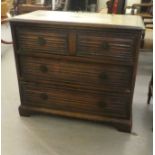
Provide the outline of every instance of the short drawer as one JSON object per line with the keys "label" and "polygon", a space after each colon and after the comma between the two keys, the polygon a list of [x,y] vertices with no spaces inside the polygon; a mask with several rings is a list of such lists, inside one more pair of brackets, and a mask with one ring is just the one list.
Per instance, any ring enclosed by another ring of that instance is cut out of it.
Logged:
{"label": "short drawer", "polygon": [[62,83],[62,84],[71,86],[76,88],[81,87],[84,89],[103,90],[112,91],[129,92],[131,88],[132,69],[131,67],[127,67],[102,64],[82,62],[70,61],[64,59],[60,61],[61,60],[53,59],[48,59],[40,58],[28,57],[20,56],[21,76],[24,80],[36,82],[37,81],[45,82]]}
{"label": "short drawer", "polygon": [[100,58],[103,60],[115,60],[127,62],[131,62],[132,63],[134,57],[133,53],[134,43],[136,42],[135,37],[134,35],[121,33],[117,32],[89,32],[81,31],[77,33],[77,54],[78,56],[87,57]]}
{"label": "short drawer", "polygon": [[67,31],[60,29],[51,29],[44,27],[46,28],[21,27],[17,29],[18,47],[18,52],[21,53],[36,53],[49,53],[56,54],[67,55],[68,47],[67,43],[68,41],[68,35]]}
{"label": "short drawer", "polygon": [[129,105],[130,99],[128,94],[116,94],[103,92],[102,94],[96,94],[85,92],[81,90],[72,89],[68,87],[52,85],[47,85],[28,83],[30,84],[26,84],[22,85],[22,96],[23,104],[30,105],[36,107],[41,107],[45,108],[58,110],[63,111],[69,111],[73,112],[84,113],[94,115],[98,115],[102,116],[126,118],[129,116]]}

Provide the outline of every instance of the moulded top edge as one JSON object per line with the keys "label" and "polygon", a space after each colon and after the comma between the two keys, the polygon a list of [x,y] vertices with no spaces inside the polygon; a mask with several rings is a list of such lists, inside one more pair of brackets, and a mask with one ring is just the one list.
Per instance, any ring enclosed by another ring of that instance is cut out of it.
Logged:
{"label": "moulded top edge", "polygon": [[86,25],[93,26],[98,26],[102,27],[103,26],[120,28],[139,29],[145,29],[145,27],[142,19],[140,16],[132,15],[120,15],[112,14],[96,13],[76,12],[55,11],[45,11],[39,10],[30,13],[14,16],[14,17],[10,19],[10,21],[21,22],[39,23],[58,24],[64,24],[82,26],[88,26]]}

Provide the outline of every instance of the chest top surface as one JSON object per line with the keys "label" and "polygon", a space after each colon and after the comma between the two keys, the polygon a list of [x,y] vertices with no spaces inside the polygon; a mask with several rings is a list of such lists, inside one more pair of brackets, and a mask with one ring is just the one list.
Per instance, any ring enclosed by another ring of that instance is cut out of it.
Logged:
{"label": "chest top surface", "polygon": [[115,15],[111,14],[95,13],[90,13],[76,12],[72,12],[52,11],[42,11],[38,10],[40,11],[34,11],[34,12],[16,16],[10,19],[12,20],[9,21],[13,22],[17,22],[36,23],[55,24],[81,26],[94,26],[99,27],[118,28],[136,29],[140,29],[140,30],[144,29],[144,24],[142,19],[140,16],[126,15]]}

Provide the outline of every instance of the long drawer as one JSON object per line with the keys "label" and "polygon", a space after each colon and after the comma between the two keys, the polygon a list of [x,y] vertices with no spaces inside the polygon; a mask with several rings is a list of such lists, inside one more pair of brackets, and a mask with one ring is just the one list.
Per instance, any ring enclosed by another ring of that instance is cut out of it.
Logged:
{"label": "long drawer", "polygon": [[23,53],[39,53],[52,54],[67,55],[68,47],[68,32],[64,30],[60,29],[50,29],[46,27],[41,28],[39,27],[26,27],[22,26],[24,27],[18,27],[17,32],[16,31],[18,38],[18,52]]}
{"label": "long drawer", "polygon": [[60,86],[52,85],[49,86],[40,84],[26,83],[27,84],[22,84],[22,89],[23,93],[22,94],[23,104],[32,106],[37,107],[51,108],[56,110],[65,111],[77,112],[95,115],[105,116],[112,117],[126,118],[130,115],[128,110],[130,101],[129,95],[124,93],[120,94],[118,94],[103,92],[99,94],[94,93],[90,93],[87,91],[72,89],[69,87]]}
{"label": "long drawer", "polygon": [[102,60],[106,59],[113,60],[123,61],[127,63],[132,63],[134,59],[133,49],[134,47],[134,43],[136,42],[135,37],[136,36],[132,34],[132,35],[125,33],[119,32],[99,31],[101,32],[95,31],[79,31],[77,34],[77,55],[80,56],[85,57],[102,58]]}
{"label": "long drawer", "polygon": [[59,60],[55,59],[48,59],[42,58],[28,57],[20,56],[19,60],[20,62],[20,69],[21,77],[26,81],[56,83],[61,83],[65,85],[69,85],[75,87],[75,88],[80,87],[102,91],[103,90],[109,91],[126,92],[130,92],[131,87],[132,69],[131,67],[118,66],[94,63],[93,63],[70,61],[63,59]]}

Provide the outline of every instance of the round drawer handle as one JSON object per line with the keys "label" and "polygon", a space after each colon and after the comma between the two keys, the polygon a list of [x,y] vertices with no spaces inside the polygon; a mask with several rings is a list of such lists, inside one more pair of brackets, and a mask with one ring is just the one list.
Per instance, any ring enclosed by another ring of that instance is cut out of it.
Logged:
{"label": "round drawer handle", "polygon": [[100,74],[100,78],[103,80],[107,80],[108,79],[108,75],[104,72],[103,72]]}
{"label": "round drawer handle", "polygon": [[45,93],[41,93],[40,96],[41,99],[46,100],[48,99],[48,95]]}
{"label": "round drawer handle", "polygon": [[38,37],[38,41],[37,39],[39,45],[42,46],[44,46],[46,44],[46,40],[42,37]]}
{"label": "round drawer handle", "polygon": [[48,70],[47,66],[43,65],[40,65],[40,71],[44,73],[47,73],[48,71]]}
{"label": "round drawer handle", "polygon": [[106,41],[105,40],[102,44],[102,47],[104,50],[108,50],[109,48],[110,47],[108,42]]}
{"label": "round drawer handle", "polygon": [[102,101],[98,102],[98,105],[103,108],[107,107],[106,106],[106,103]]}

